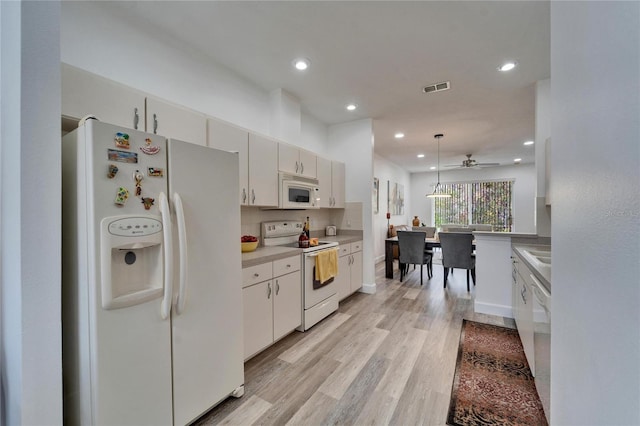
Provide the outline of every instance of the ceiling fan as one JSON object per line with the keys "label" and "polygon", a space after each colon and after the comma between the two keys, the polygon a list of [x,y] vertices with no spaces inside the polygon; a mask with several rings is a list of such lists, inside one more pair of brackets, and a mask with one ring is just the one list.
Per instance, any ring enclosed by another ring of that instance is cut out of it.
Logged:
{"label": "ceiling fan", "polygon": [[444,167],[465,168],[478,168],[498,166],[501,164],[499,163],[479,163],[474,159],[471,158],[472,154],[466,154],[467,159],[462,161],[462,165],[448,165]]}

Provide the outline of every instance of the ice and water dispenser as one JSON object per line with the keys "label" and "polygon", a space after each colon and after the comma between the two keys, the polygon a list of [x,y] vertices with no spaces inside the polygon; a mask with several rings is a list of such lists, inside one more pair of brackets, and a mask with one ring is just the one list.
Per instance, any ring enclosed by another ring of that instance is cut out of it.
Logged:
{"label": "ice and water dispenser", "polygon": [[108,216],[101,221],[101,236],[102,308],[107,309],[116,309],[140,304],[163,296],[163,253],[162,249],[163,239],[163,226],[159,216],[146,215]]}

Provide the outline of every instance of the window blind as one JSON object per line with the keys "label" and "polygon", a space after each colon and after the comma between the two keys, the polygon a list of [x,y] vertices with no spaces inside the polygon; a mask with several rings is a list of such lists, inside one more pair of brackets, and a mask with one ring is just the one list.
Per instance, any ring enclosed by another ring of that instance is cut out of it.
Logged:
{"label": "window blind", "polygon": [[512,219],[512,201],[513,181],[481,181],[477,182],[469,182],[441,184],[443,192],[451,194],[452,198],[434,198],[434,217],[436,227],[445,224],[456,224],[464,226],[474,224],[492,224],[495,231],[511,231]]}

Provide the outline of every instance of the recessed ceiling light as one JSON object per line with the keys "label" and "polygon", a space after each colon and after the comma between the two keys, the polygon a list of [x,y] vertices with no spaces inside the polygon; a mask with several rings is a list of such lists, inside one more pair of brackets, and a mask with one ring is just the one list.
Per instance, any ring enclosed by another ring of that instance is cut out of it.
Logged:
{"label": "recessed ceiling light", "polygon": [[394,136],[397,140],[398,139],[404,138],[405,134],[401,132],[399,132],[394,135]]}
{"label": "recessed ceiling light", "polygon": [[346,107],[347,110],[349,111],[353,111],[357,109],[357,105],[355,104],[348,104]]}
{"label": "recessed ceiling light", "polygon": [[430,170],[436,170],[436,166],[432,166],[431,165]]}
{"label": "recessed ceiling light", "polygon": [[514,161],[516,163],[518,163],[522,161],[522,159],[520,158],[515,158]]}
{"label": "recessed ceiling light", "polygon": [[509,71],[515,68],[517,64],[516,62],[507,62],[497,68],[499,69],[497,70],[504,72]]}
{"label": "recessed ceiling light", "polygon": [[302,71],[306,70],[310,65],[310,60],[306,58],[298,58],[293,61],[294,66],[297,70]]}
{"label": "recessed ceiling light", "polygon": [[525,146],[533,145],[534,143],[534,141],[530,140],[525,142],[524,143]]}
{"label": "recessed ceiling light", "polygon": [[423,158],[426,156],[423,154],[418,154],[417,157],[419,158]]}

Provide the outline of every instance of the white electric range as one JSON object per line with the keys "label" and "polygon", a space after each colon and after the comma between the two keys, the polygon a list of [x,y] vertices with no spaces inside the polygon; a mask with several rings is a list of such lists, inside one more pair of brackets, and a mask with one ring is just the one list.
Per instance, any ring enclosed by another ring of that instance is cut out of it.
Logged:
{"label": "white electric range", "polygon": [[[336,250],[339,244],[334,241],[324,241],[320,240],[317,246],[301,248],[302,254],[302,293],[303,297],[302,304],[302,323],[298,330],[304,332],[338,309],[338,298],[336,284],[332,282],[319,286],[317,280],[314,286],[315,272],[315,258],[320,250]],[[303,223],[294,221],[273,221],[262,223],[262,245],[266,247],[271,246],[299,247],[298,239],[303,230]]]}

